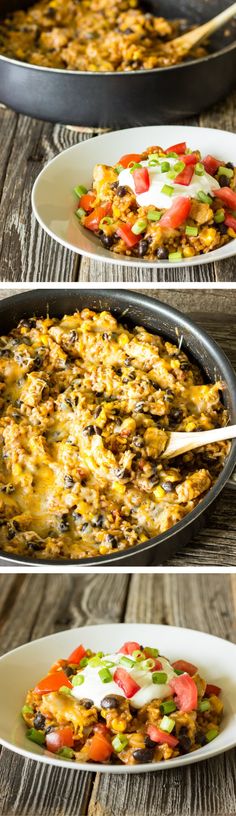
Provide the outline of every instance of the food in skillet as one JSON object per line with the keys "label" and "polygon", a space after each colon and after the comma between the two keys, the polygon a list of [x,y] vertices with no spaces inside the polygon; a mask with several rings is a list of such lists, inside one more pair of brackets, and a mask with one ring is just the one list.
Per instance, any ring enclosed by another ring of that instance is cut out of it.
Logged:
{"label": "food in skillet", "polygon": [[7,552],[41,558],[78,558],[104,555],[126,549],[170,528],[193,509],[215,482],[222,468],[229,446],[227,442],[216,443],[170,460],[160,458],[168,440],[168,430],[204,430],[227,424],[228,416],[221,401],[221,383],[205,383],[201,371],[178,346],[138,326],[132,329],[121,325],[110,312],[97,313],[86,308],[82,312],[57,318],[23,320],[8,335],[0,337],[0,385],[1,389],[0,442],[0,545]]}
{"label": "food in skillet", "polygon": [[162,761],[186,754],[200,748],[217,737],[223,714],[223,704],[219,698],[221,690],[218,686],[210,684],[200,676],[196,666],[184,660],[178,660],[171,664],[167,658],[160,655],[157,648],[143,647],[137,642],[127,642],[114,654],[92,653],[81,645],[73,651],[67,660],[58,660],[51,668],[49,674],[36,684],[28,693],[21,713],[28,728],[27,733],[28,738],[63,758],[83,762],[91,761],[113,764],[135,764]]}
{"label": "food in skillet", "polygon": [[[104,0],[80,0],[79,4],[77,0],[41,0],[28,9],[17,11],[7,16],[0,26],[0,49],[3,54],[25,62],[46,67],[85,71],[131,71],[143,68],[149,70],[157,67],[175,64],[183,60],[182,53],[171,46],[171,40],[182,32],[182,24],[187,31],[186,21],[177,20],[173,21],[144,12],[138,0],[113,0],[112,4]],[[197,45],[190,56],[196,59],[206,54],[206,48]]]}
{"label": "food in skillet", "polygon": [[104,247],[117,254],[123,254],[152,261],[168,260],[172,262],[179,261],[217,249],[236,237],[236,167],[230,162],[225,162],[210,155],[202,158],[199,150],[190,151],[185,142],[174,145],[165,150],[158,146],[148,148],[140,154],[133,153],[122,156],[115,166],[97,164],[94,169],[92,189],[88,191],[81,184],[73,189],[79,202],[75,213],[82,225],[97,235]]}

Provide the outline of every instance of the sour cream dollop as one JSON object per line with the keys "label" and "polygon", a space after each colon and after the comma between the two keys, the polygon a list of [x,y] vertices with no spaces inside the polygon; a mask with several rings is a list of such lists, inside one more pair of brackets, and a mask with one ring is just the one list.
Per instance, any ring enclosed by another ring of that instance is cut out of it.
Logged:
{"label": "sour cream dollop", "polygon": [[167,676],[167,682],[163,684],[157,684],[152,682],[152,673],[147,670],[141,670],[137,662],[133,667],[123,666],[120,662],[123,653],[116,653],[103,656],[105,657],[101,659],[101,665],[93,667],[89,664],[80,672],[84,676],[84,681],[81,685],[72,687],[71,694],[78,700],[85,698],[91,699],[97,708],[101,708],[101,702],[104,697],[108,695],[115,695],[119,694],[125,697],[124,691],[116,684],[114,680],[106,683],[102,682],[99,673],[102,667],[105,667],[105,663],[114,663],[114,666],[109,667],[112,678],[118,665],[126,670],[140,687],[140,688],[130,700],[133,707],[138,709],[157,698],[164,699],[172,694],[169,684],[170,680],[176,676],[174,670],[166,658],[157,656],[162,668],[158,670],[165,672]]}
{"label": "sour cream dollop", "polygon": [[[133,175],[129,168],[122,170],[119,174],[119,185],[128,187],[134,192],[138,205],[146,207],[152,205],[160,209],[169,209],[177,197],[182,196],[186,197],[197,198],[197,194],[202,191],[206,194],[211,195],[213,188],[217,190],[220,186],[216,179],[206,172],[200,176],[194,172],[191,183],[188,185],[175,184],[175,180],[168,177],[168,172],[162,172],[158,171],[158,166],[149,166],[147,160],[140,162],[143,167],[147,167],[150,178],[150,186],[147,192],[140,194],[136,194]],[[171,168],[177,163],[178,159],[167,156],[162,162],[167,161]],[[162,192],[162,189],[165,184],[174,189],[174,193],[171,196]]]}

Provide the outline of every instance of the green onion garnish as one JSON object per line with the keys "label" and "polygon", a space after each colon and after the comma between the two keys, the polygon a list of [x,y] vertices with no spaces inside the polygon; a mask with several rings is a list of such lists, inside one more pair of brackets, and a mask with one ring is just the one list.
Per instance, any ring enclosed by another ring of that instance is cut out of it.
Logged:
{"label": "green onion garnish", "polygon": [[160,166],[161,166],[161,172],[164,173],[169,171],[170,169],[170,163],[167,161],[163,161],[165,162],[162,162]]}
{"label": "green onion garnish", "polygon": [[131,668],[135,665],[135,661],[125,656],[122,656],[119,661],[120,664],[129,667],[127,668]]}
{"label": "green onion garnish", "polygon": [[69,695],[71,694],[71,691],[69,687],[65,686],[62,685],[59,689],[59,693],[61,693]]}
{"label": "green onion garnish", "polygon": [[151,153],[153,154],[149,154],[148,158],[150,161],[154,161],[158,163],[161,158],[165,158],[164,155],[160,155],[156,153]]}
{"label": "green onion garnish", "polygon": [[118,734],[120,735],[116,735],[112,741],[112,745],[116,753],[118,753],[120,752],[128,745],[128,741],[127,737],[123,734]]}
{"label": "green onion garnish", "polygon": [[80,219],[84,216],[86,215],[86,211],[82,208],[78,208],[75,212],[75,215]]}
{"label": "green onion garnish", "polygon": [[173,168],[176,173],[177,174],[181,172],[185,169],[185,163],[180,161],[176,163]]}
{"label": "green onion garnish", "polygon": [[175,179],[177,174],[175,170],[173,169],[171,169],[167,174],[168,178],[173,179],[171,180]]}
{"label": "green onion garnish", "polygon": [[160,723],[159,727],[164,731],[168,733],[171,733],[175,725],[175,721],[167,716],[164,716]]}
{"label": "green onion garnish", "polygon": [[217,223],[222,223],[224,221],[225,217],[225,213],[223,209],[217,209],[214,215],[214,221]]}
{"label": "green onion garnish", "polygon": [[159,165],[159,160],[157,159],[150,159],[148,162],[148,166],[153,167],[151,166],[156,167]]}
{"label": "green onion garnish", "polygon": [[140,664],[140,669],[144,671],[148,671],[154,668],[155,664],[155,660],[151,658],[147,658],[149,659],[143,660]]}
{"label": "green onion garnish", "polygon": [[208,743],[209,742],[216,738],[218,735],[218,729],[214,728],[212,729],[211,729],[206,733],[206,737]]}
{"label": "green onion garnish", "polygon": [[27,705],[24,705],[21,710],[21,713],[23,717],[28,714],[32,714],[34,713],[33,708]]}
{"label": "green onion garnish", "polygon": [[112,677],[111,673],[108,668],[102,668],[98,673],[100,678],[103,683],[108,683],[112,681]]}
{"label": "green onion garnish", "polygon": [[143,652],[139,650],[135,650],[132,654],[132,657],[136,659],[135,660],[143,659]]}
{"label": "green onion garnish", "polygon": [[200,162],[197,162],[194,168],[194,172],[198,175],[200,176],[204,175],[205,171],[204,165]]}
{"label": "green onion garnish", "polygon": [[112,218],[108,216],[104,216],[99,223],[99,228],[101,228],[104,224],[108,224],[109,225],[113,223],[113,219]]}
{"label": "green onion garnish", "polygon": [[157,671],[152,673],[152,682],[155,684],[165,684],[167,681],[167,675],[165,672]]}
{"label": "green onion garnish", "polygon": [[159,221],[161,217],[162,213],[155,210],[149,210],[147,213],[147,219],[150,221]]}
{"label": "green onion garnish", "polygon": [[83,684],[84,682],[84,676],[81,674],[76,674],[72,679],[72,685],[74,686],[78,686]]}
{"label": "green onion garnish", "polygon": [[88,191],[86,187],[82,185],[77,185],[79,186],[75,187],[73,191],[78,198],[80,198],[82,195],[87,194]]}
{"label": "green onion garnish", "polygon": [[198,234],[198,227],[186,226],[185,230],[185,234],[191,236],[197,236]]}
{"label": "green onion garnish", "polygon": [[74,759],[75,755],[75,753],[72,748],[64,747],[60,749],[55,753],[60,756],[67,759]]}
{"label": "green onion garnish", "polygon": [[36,729],[32,727],[33,728],[28,729],[26,733],[27,738],[40,745],[43,745],[45,742],[45,734],[44,732],[40,730],[36,730]]}
{"label": "green onion garnish", "polygon": [[178,154],[174,152],[168,151],[167,153],[168,157],[175,158],[179,159],[178,158]]}
{"label": "green onion garnish", "polygon": [[174,187],[169,185],[165,184],[161,190],[161,193],[166,194],[164,195],[172,196],[174,192]]}
{"label": "green onion garnish", "polygon": [[87,666],[89,661],[88,662],[88,658],[85,657],[80,660],[80,665],[79,663],[80,668],[83,668]]}
{"label": "green onion garnish", "polygon": [[103,661],[102,659],[102,665],[103,665],[107,668],[111,668],[115,666],[116,664],[114,662],[110,661],[108,661],[104,659]]}
{"label": "green onion garnish", "polygon": [[143,166],[139,163],[133,162],[128,165],[128,169],[129,169],[131,173],[133,173],[135,169],[143,168],[141,167]]}
{"label": "green onion garnish", "polygon": [[208,195],[202,191],[199,191],[197,195],[198,200],[202,202],[202,203],[206,203],[211,205],[212,203],[212,199],[210,195]]}
{"label": "green onion garnish", "polygon": [[157,658],[159,654],[159,650],[155,648],[147,647],[145,645],[144,650],[146,655],[148,655],[148,657]]}
{"label": "green onion garnish", "polygon": [[161,704],[160,706],[160,710],[163,715],[167,715],[174,712],[176,710],[176,706],[174,702],[175,701],[169,700],[171,701],[166,701]]}
{"label": "green onion garnish", "polygon": [[234,171],[231,169],[224,166],[220,166],[218,169],[217,174],[220,175],[224,175],[229,178],[232,178],[234,174]]}
{"label": "green onion garnish", "polygon": [[115,172],[118,174],[124,170],[124,169],[123,165],[119,164],[117,164],[114,168]]}
{"label": "green onion garnish", "polygon": [[138,219],[134,224],[131,229],[132,232],[136,235],[138,235],[144,231],[146,231],[145,230],[147,226],[147,220],[145,219]]}
{"label": "green onion garnish", "polygon": [[89,666],[93,667],[91,668],[96,668],[101,665],[101,658],[97,653],[97,655],[90,659],[89,662]]}
{"label": "green onion garnish", "polygon": [[184,674],[184,671],[176,669],[174,669],[175,674],[178,676],[180,676],[180,675]]}
{"label": "green onion garnish", "polygon": [[177,261],[182,259],[182,252],[178,251],[180,252],[177,252],[169,253],[168,258],[171,261]]}
{"label": "green onion garnish", "polygon": [[198,710],[202,712],[209,711],[211,710],[211,706],[209,701],[207,700],[203,700],[199,703]]}

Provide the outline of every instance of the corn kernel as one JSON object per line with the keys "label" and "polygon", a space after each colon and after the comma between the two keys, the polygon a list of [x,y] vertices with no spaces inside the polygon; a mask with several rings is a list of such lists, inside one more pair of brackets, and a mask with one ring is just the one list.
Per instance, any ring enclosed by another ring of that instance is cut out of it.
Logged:
{"label": "corn kernel", "polygon": [[193,420],[192,422],[187,423],[186,428],[185,427],[186,432],[190,432],[195,430],[196,426],[196,424]]}
{"label": "corn kernel", "polygon": [[201,244],[202,242],[205,246],[209,246],[215,241],[217,233],[215,228],[204,228],[201,233],[200,236]]}
{"label": "corn kernel", "polygon": [[229,229],[228,227],[228,235],[233,238],[236,238],[236,233],[234,229],[230,227]]}
{"label": "corn kernel", "polygon": [[174,360],[171,360],[171,368],[172,368],[176,369],[180,367],[180,361],[176,359],[172,359]]}
{"label": "corn kernel", "polygon": [[157,500],[162,499],[165,495],[165,491],[159,484],[154,490],[153,492],[154,496]]}
{"label": "corn kernel", "polygon": [[187,246],[183,248],[183,256],[186,257],[191,257],[195,255],[195,252],[193,248],[189,246]]}
{"label": "corn kernel", "polygon": [[148,540],[148,537],[144,534],[141,534],[140,537],[140,541],[142,542],[146,542],[144,541]]}
{"label": "corn kernel", "polygon": [[102,555],[106,555],[108,551],[108,549],[106,545],[101,545],[99,549],[99,553]]}
{"label": "corn kernel", "polygon": [[126,729],[126,722],[121,720],[122,719],[114,718],[111,723],[111,726],[113,730],[119,733],[120,732],[124,732]]}
{"label": "corn kernel", "polygon": [[121,334],[120,334],[118,342],[119,342],[119,345],[123,346],[127,344],[129,342],[129,338],[127,334],[123,333]]}
{"label": "corn kernel", "polygon": [[120,209],[118,207],[114,206],[113,209],[113,215],[118,218],[120,215]]}
{"label": "corn kernel", "polygon": [[41,341],[43,345],[47,345],[48,343],[48,339],[47,335],[42,335],[41,340]]}
{"label": "corn kernel", "polygon": [[112,487],[115,491],[121,495],[124,495],[126,488],[126,486],[117,481],[116,481],[112,483]]}
{"label": "corn kernel", "polygon": [[16,476],[20,476],[22,473],[22,469],[20,464],[16,463],[14,466],[14,475]]}

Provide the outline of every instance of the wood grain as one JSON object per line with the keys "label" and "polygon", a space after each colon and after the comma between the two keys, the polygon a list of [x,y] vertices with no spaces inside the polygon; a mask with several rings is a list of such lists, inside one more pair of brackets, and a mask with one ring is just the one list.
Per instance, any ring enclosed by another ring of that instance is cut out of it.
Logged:
{"label": "wood grain", "polygon": [[[132,575],[86,575],[81,576],[43,575],[0,576],[0,639],[2,652],[25,641],[83,623],[117,621],[163,623],[169,625],[185,626],[212,633],[236,642],[236,575],[154,574]],[[236,816],[236,781],[235,770],[236,750],[219,757],[184,769],[179,768],[154,774],[119,777],[96,775],[43,766],[36,762],[26,760],[3,748],[0,760],[1,785],[0,794],[0,809],[2,816]]]}

